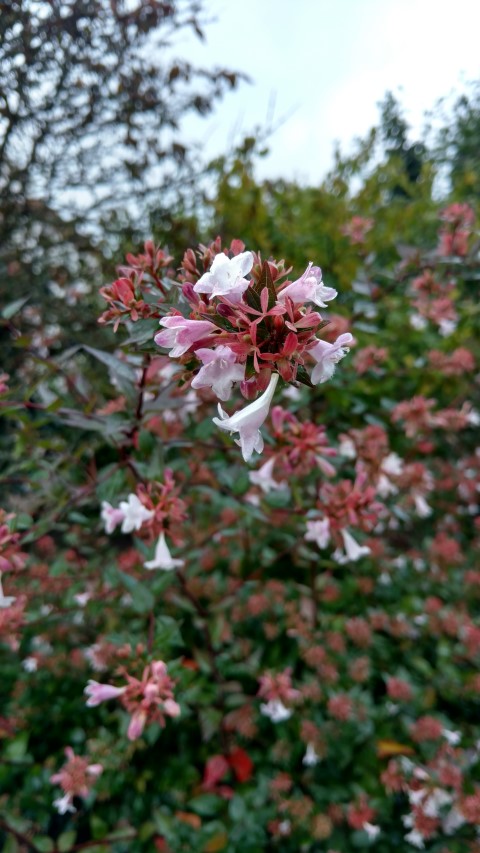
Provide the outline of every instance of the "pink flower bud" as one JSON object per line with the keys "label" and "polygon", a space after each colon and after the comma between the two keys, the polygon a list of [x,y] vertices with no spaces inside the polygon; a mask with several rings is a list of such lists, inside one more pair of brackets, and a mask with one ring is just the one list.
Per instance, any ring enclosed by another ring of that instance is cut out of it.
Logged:
{"label": "pink flower bud", "polygon": [[180,706],[177,702],[172,699],[166,699],[163,706],[164,713],[173,718],[179,716],[181,712]]}
{"label": "pink flower bud", "polygon": [[107,701],[113,698],[117,698],[125,692],[125,687],[120,688],[112,685],[99,683],[93,680],[89,680],[83,693],[89,697],[86,703],[88,707],[94,707],[98,705],[103,701]]}

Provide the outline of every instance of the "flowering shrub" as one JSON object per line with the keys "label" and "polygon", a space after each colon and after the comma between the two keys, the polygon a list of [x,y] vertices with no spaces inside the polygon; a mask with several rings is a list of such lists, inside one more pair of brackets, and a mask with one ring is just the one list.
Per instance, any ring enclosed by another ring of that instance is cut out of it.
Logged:
{"label": "flowering shrub", "polygon": [[[28,336],[21,338],[23,306],[9,309],[8,326],[27,350],[14,381],[2,375],[0,389],[6,425],[2,446],[11,488],[0,520],[1,628],[3,685],[0,829],[4,850],[63,851],[328,851],[416,849],[455,853],[478,850],[480,819],[478,694],[480,573],[475,562],[480,458],[476,449],[478,371],[478,325],[474,286],[480,274],[474,211],[455,204],[440,214],[437,246],[408,253],[386,271],[370,253],[336,313],[331,310],[336,293],[312,262],[298,276],[284,261],[264,260],[237,240],[187,250],[178,271],[168,253],[147,242],[142,255],[129,255],[117,281],[99,291],[107,304],[99,322],[115,330],[111,352],[82,345],[35,360]],[[375,221],[345,223],[344,232],[359,247]]]}

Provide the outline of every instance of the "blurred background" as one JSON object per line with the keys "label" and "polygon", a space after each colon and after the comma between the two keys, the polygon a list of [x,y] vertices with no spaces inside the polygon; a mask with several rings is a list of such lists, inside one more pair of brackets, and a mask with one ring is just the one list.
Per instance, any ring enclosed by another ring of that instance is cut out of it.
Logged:
{"label": "blurred background", "polygon": [[74,341],[90,322],[92,335],[102,334],[93,321],[96,310],[78,312],[79,300],[86,307],[129,249],[138,249],[148,236],[167,246],[177,261],[184,246],[222,234],[225,242],[238,235],[252,247],[302,265],[307,256],[321,263],[329,283],[348,287],[349,264],[337,264],[347,245],[342,230],[353,215],[375,217],[383,253],[395,252],[399,242],[415,242],[417,216],[449,200],[476,202],[479,193],[480,107],[477,38],[480,8],[474,0],[459,0],[455,3],[406,0],[354,0],[284,3],[246,0],[239,6],[224,0],[163,2],[156,0],[10,0],[0,3],[0,273],[5,299],[26,299],[26,317],[34,328],[48,311],[48,348],[64,337]]}

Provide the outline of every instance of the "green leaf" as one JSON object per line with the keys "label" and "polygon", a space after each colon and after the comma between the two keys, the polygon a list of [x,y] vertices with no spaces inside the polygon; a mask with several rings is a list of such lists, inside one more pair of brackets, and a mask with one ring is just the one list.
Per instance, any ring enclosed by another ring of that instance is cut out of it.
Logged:
{"label": "green leaf", "polygon": [[116,377],[124,379],[134,385],[136,381],[136,371],[134,367],[115,356],[110,353],[99,350],[83,344],[83,349],[108,367]]}
{"label": "green leaf", "polygon": [[145,584],[122,572],[118,572],[118,577],[122,584],[126,587],[132,598],[132,606],[135,611],[140,614],[148,613],[153,610],[155,601],[154,597],[149,589]]}
{"label": "green leaf", "polygon": [[28,301],[30,297],[26,297],[24,298],[18,299],[6,305],[3,310],[1,314],[2,318],[6,320],[10,320]]}
{"label": "green leaf", "polygon": [[254,364],[253,355],[249,354],[247,356],[245,370],[245,378],[248,379],[252,378],[256,373]]}
{"label": "green leaf", "polygon": [[18,843],[15,837],[10,834],[7,838],[3,847],[2,853],[18,853]]}
{"label": "green leaf", "polygon": [[303,366],[299,366],[297,370],[296,379],[299,382],[311,388],[315,387],[311,381],[309,374]]}
{"label": "green leaf", "polygon": [[225,802],[221,797],[213,794],[202,794],[189,801],[189,808],[193,811],[202,816],[214,816],[224,806]]}
{"label": "green leaf", "polygon": [[52,853],[55,849],[55,845],[52,839],[46,836],[34,836],[33,841],[35,848],[43,853]]}
{"label": "green leaf", "polygon": [[74,409],[64,408],[60,408],[57,414],[61,422],[73,427],[90,431],[96,431],[101,432],[106,436],[114,436],[127,428],[127,423],[124,419],[117,416],[101,416],[85,414]]}
{"label": "green leaf", "polygon": [[169,616],[160,616],[156,618],[155,627],[155,647],[169,647],[183,645],[183,640],[181,634],[179,625],[177,620]]}
{"label": "green leaf", "polygon": [[25,758],[27,750],[28,740],[28,732],[24,732],[8,743],[5,750],[5,754],[8,759],[14,761],[20,761]]}
{"label": "green leaf", "polygon": [[134,324],[129,337],[122,342],[122,346],[133,344],[141,345],[149,342],[153,343],[154,336],[159,330],[159,319],[146,319],[138,323]]}
{"label": "green leaf", "polygon": [[61,833],[57,840],[57,846],[59,853],[66,853],[74,846],[76,838],[76,830],[72,830]]}
{"label": "green leaf", "polygon": [[[214,318],[213,317],[213,322],[219,327],[229,332],[237,332],[238,330],[227,318],[217,312]],[[199,314],[203,319],[212,322],[212,315],[206,314]]]}

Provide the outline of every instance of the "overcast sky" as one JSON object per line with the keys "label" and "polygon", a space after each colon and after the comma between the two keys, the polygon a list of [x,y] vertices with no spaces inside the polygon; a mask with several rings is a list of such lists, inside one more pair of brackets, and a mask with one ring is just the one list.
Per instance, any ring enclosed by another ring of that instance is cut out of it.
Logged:
{"label": "overcast sky", "polygon": [[353,137],[364,134],[378,119],[377,104],[388,88],[398,95],[405,107],[406,118],[414,128],[421,128],[423,112],[433,107],[437,99],[465,88],[465,81],[480,78],[480,0],[307,0],[207,0],[206,6],[214,21],[206,27],[206,44],[185,38],[179,48],[191,61],[205,66],[220,65],[244,71],[252,78],[252,85],[244,84],[236,92],[228,94],[214,118],[189,124],[189,132],[205,145],[208,155],[222,154],[233,139],[237,142],[257,125],[265,125],[274,102],[274,124],[288,116],[270,139],[271,154],[257,169],[261,176],[295,178],[312,183],[322,179],[332,162],[333,145],[337,139],[347,150]]}

